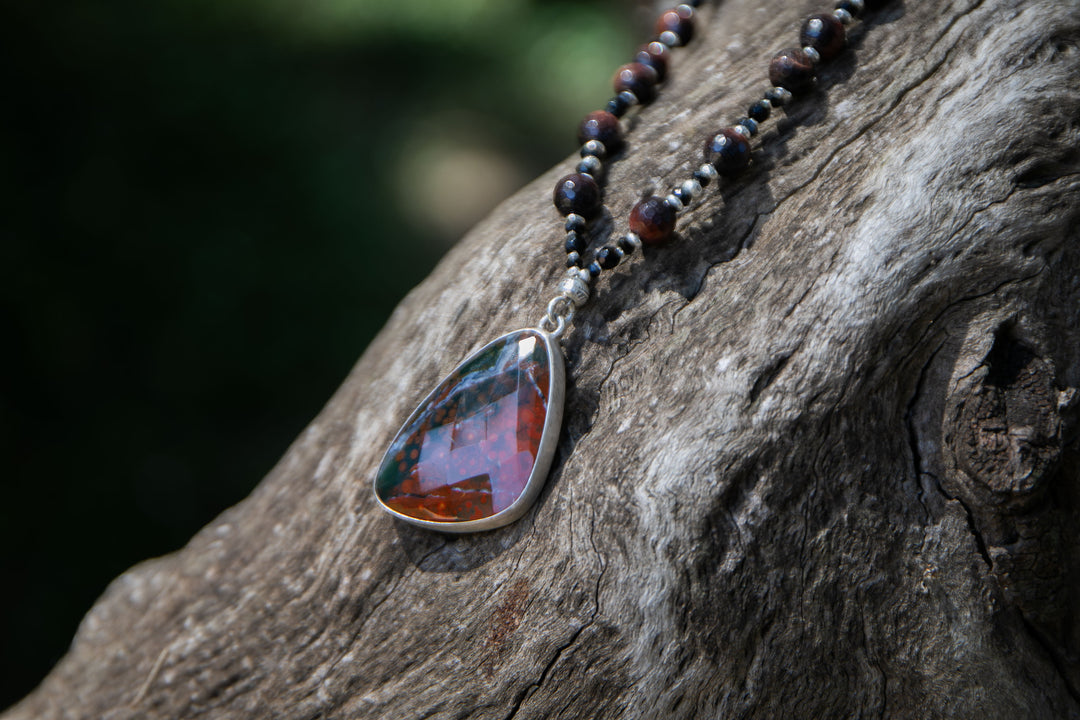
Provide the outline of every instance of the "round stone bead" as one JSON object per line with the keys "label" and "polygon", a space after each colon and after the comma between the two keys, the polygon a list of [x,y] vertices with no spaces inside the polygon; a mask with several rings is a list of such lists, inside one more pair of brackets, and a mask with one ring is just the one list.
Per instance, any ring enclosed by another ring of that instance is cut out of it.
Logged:
{"label": "round stone bead", "polygon": [[843,51],[846,43],[846,32],[843,24],[835,16],[828,14],[815,14],[806,19],[800,33],[800,44],[804,47],[812,47],[819,53],[822,60],[827,61],[833,59]]}
{"label": "round stone bead", "polygon": [[589,219],[594,218],[599,212],[601,208],[601,193],[598,185],[592,176],[580,173],[575,173],[566,176],[559,180],[554,190],[553,201],[559,212],[564,215],[577,214]]}
{"label": "round stone bead", "polygon": [[754,103],[748,110],[748,117],[760,123],[768,119],[771,113],[772,105],[768,100],[763,99]]}
{"label": "round stone bead", "polygon": [[606,106],[606,110],[617,117],[621,117],[626,113],[630,106],[630,104],[622,95],[617,95],[610,100],[609,100]]}
{"label": "round stone bead", "polygon": [[578,252],[571,252],[567,254],[566,265],[567,268],[576,267],[582,267],[582,258]]}
{"label": "round stone bead", "polygon": [[636,234],[644,244],[653,245],[662,245],[671,239],[676,223],[676,210],[662,198],[653,196],[642,200],[635,205],[629,217],[629,226],[632,232]]}
{"label": "round stone bead", "polygon": [[613,79],[613,86],[617,94],[627,91],[633,94],[643,105],[655,100],[656,92],[655,86],[658,81],[658,75],[656,70],[650,66],[638,62],[634,62],[622,66],[617,70]]}
{"label": "round stone bead", "polygon": [[708,140],[705,146],[705,158],[716,169],[719,174],[728,176],[736,174],[748,166],[750,159],[750,145],[747,137],[733,128],[725,128]]}
{"label": "round stone bead", "polygon": [[682,4],[661,14],[656,23],[655,32],[658,37],[667,31],[675,34],[682,45],[690,42],[693,36],[694,30],[693,8],[686,4]]}
{"label": "round stone bead", "polygon": [[623,141],[619,118],[607,111],[600,110],[588,113],[579,125],[578,138],[579,144],[584,145],[591,140],[599,141],[609,151],[613,152],[617,150]]}
{"label": "round stone bead", "polygon": [[864,10],[865,6],[864,0],[839,0],[834,7],[847,11],[852,17],[860,17]]}
{"label": "round stone bead", "polygon": [[567,233],[565,247],[567,253],[579,253],[584,252],[588,244],[587,239],[580,233],[576,231],[571,231]]}
{"label": "round stone bead", "polygon": [[769,67],[770,82],[774,85],[785,88],[795,94],[807,91],[813,86],[814,74],[814,65],[810,57],[800,48],[788,48],[777,53],[772,60]]}
{"label": "round stone bead", "polygon": [[654,41],[640,47],[634,57],[634,61],[651,67],[657,72],[658,82],[663,82],[667,75],[671,53],[669,47],[663,43]]}
{"label": "round stone bead", "polygon": [[583,216],[575,214],[571,214],[566,217],[565,229],[567,233],[584,231],[587,226],[587,221]]}
{"label": "round stone bead", "polygon": [[603,269],[611,269],[617,266],[622,259],[622,253],[614,246],[607,245],[600,248],[596,254],[596,261]]}

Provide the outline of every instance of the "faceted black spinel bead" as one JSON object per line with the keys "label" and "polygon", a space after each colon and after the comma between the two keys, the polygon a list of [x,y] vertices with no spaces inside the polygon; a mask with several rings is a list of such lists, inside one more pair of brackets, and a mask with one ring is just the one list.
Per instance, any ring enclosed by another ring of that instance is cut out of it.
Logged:
{"label": "faceted black spinel bead", "polygon": [[684,206],[689,206],[693,199],[692,193],[686,191],[681,185],[679,188],[675,188],[672,192],[673,195],[680,200]]}
{"label": "faceted black spinel bead", "polygon": [[784,93],[780,92],[774,87],[765,93],[765,99],[769,101],[772,106],[777,107],[783,107],[786,103],[789,97]]}
{"label": "faceted black spinel bead", "polygon": [[758,122],[763,122],[769,118],[771,111],[771,103],[767,100],[762,99],[758,101],[751,106],[748,111],[748,116]]}
{"label": "faceted black spinel bead", "polygon": [[617,95],[610,100],[609,100],[606,106],[606,110],[617,117],[621,117],[626,113],[630,106],[623,97]]}
{"label": "faceted black spinel bead", "polygon": [[734,124],[743,126],[749,131],[751,136],[755,136],[759,130],[757,122],[751,118],[745,117],[740,119]]}
{"label": "faceted black spinel bead", "polygon": [[567,233],[565,245],[565,249],[567,253],[571,253],[575,252],[580,253],[584,251],[587,247],[587,239],[576,231],[571,231]]}
{"label": "faceted black spinel bead", "polygon": [[834,5],[838,9],[842,9],[848,12],[853,17],[860,17],[864,9],[865,5],[861,0],[841,0]]}
{"label": "faceted black spinel bead", "polygon": [[564,215],[577,214],[589,218],[595,217],[601,209],[601,193],[598,185],[592,176],[580,173],[575,173],[564,177],[559,180],[553,192],[553,201],[557,209]]}
{"label": "faceted black spinel bead", "polygon": [[817,51],[823,61],[831,60],[842,52],[846,43],[846,33],[843,23],[833,15],[827,14],[815,14],[806,19],[801,29],[800,36],[800,44],[804,47],[811,47]]}
{"label": "faceted black spinel bead", "polygon": [[617,249],[612,246],[603,246],[596,252],[596,261],[603,269],[610,269],[616,267],[619,263],[621,258]]}
{"label": "faceted black spinel bead", "polygon": [[580,254],[577,252],[572,252],[567,255],[566,263],[566,267],[570,268],[573,267],[581,267],[582,261]]}
{"label": "faceted black spinel bead", "polygon": [[566,233],[578,232],[583,231],[586,227],[587,223],[583,217],[571,215],[567,219],[565,226]]}
{"label": "faceted black spinel bead", "polygon": [[630,241],[628,237],[624,236],[619,239],[617,244],[620,249],[625,253],[623,254],[629,255],[633,253],[635,248],[634,244]]}
{"label": "faceted black spinel bead", "polygon": [[602,270],[601,266],[597,262],[593,262],[589,264],[587,269],[591,277],[595,278],[599,276]]}

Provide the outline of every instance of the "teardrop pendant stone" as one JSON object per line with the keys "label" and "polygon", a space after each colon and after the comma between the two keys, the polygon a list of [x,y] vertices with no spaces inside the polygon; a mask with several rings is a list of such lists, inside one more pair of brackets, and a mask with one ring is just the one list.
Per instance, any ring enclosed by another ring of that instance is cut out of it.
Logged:
{"label": "teardrop pendant stone", "polygon": [[536,329],[522,329],[501,337],[474,353],[437,386],[406,422],[386,452],[375,479],[375,493],[383,508],[403,521],[446,532],[468,532],[502,526],[520,517],[536,498],[545,479],[557,441],[561,423],[564,382],[563,358],[557,343],[548,335]]}

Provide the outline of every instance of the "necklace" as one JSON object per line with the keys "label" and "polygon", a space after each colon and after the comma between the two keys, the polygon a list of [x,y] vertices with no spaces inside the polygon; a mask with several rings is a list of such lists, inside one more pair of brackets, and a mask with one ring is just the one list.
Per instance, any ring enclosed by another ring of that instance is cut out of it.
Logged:
{"label": "necklace", "polygon": [[615,95],[603,110],[589,113],[579,126],[580,160],[574,172],[558,180],[553,195],[554,206],[565,219],[566,275],[537,327],[517,330],[497,338],[469,356],[424,399],[401,427],[382,459],[374,481],[375,495],[382,509],[405,522],[435,530],[456,533],[487,530],[511,523],[527,511],[543,487],[561,431],[565,383],[565,363],[559,343],[578,309],[587,302],[597,278],[645,245],[663,245],[672,239],[678,216],[717,178],[735,176],[750,164],[750,141],[773,110],[813,87],[818,65],[839,55],[846,45],[846,29],[864,10],[864,0],[837,0],[833,13],[811,15],[801,26],[799,47],[781,50],[769,64],[770,89],[748,108],[747,115],[709,137],[704,147],[705,162],[665,197],[649,196],[636,204],[628,217],[629,231],[616,242],[598,247],[587,263],[590,224],[602,213],[603,160],[624,145],[620,119],[635,105],[650,103],[666,77],[672,50],[692,40],[696,9],[705,0],[696,0],[663,12],[657,20],[655,39],[639,49],[632,62],[619,68],[613,80]]}

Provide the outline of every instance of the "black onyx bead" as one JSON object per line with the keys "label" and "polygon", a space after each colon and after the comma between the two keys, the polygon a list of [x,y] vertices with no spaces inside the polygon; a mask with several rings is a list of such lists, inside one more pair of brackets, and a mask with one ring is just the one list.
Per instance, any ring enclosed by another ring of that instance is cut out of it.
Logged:
{"label": "black onyx bead", "polygon": [[673,234],[676,222],[676,211],[662,198],[652,196],[638,202],[632,210],[629,219],[629,227],[645,244],[654,245],[663,244],[670,240]]}
{"label": "black onyx bead", "polygon": [[634,62],[621,66],[617,71],[613,79],[613,86],[616,93],[627,91],[631,92],[643,105],[655,100],[656,92],[655,86],[658,80],[656,69],[638,62]]}
{"label": "black onyx bead", "polygon": [[634,57],[634,61],[651,67],[656,71],[659,82],[663,82],[666,78],[670,60],[671,52],[667,45],[660,42],[653,41],[639,48]]}
{"label": "black onyx bead", "polygon": [[577,267],[581,267],[582,261],[580,254],[577,252],[572,252],[567,255],[566,264],[566,268]]}
{"label": "black onyx bead", "polygon": [[553,202],[562,215],[577,214],[589,219],[594,217],[598,214],[601,207],[601,191],[593,176],[581,173],[574,173],[559,180],[553,192]]}
{"label": "black onyx bead", "polygon": [[758,122],[762,122],[768,119],[770,115],[772,104],[767,100],[759,100],[750,107],[748,111],[748,116]]}
{"label": "black onyx bead", "polygon": [[732,128],[725,128],[708,140],[705,146],[705,158],[722,175],[733,175],[746,168],[750,160],[750,146],[748,140],[739,132]]}
{"label": "black onyx bead", "polygon": [[782,107],[787,103],[789,96],[785,93],[780,92],[774,87],[765,93],[765,99],[769,101],[772,106],[777,107]]}
{"label": "black onyx bead", "polygon": [[601,110],[588,113],[580,124],[578,132],[578,141],[581,146],[591,140],[596,140],[602,143],[609,152],[614,152],[622,143],[622,132],[618,117],[610,112]]}
{"label": "black onyx bead", "polygon": [[625,236],[622,236],[617,243],[619,248],[623,251],[625,255],[629,255],[633,253],[635,249],[635,245]]}
{"label": "black onyx bead", "polygon": [[622,97],[618,95],[609,100],[606,106],[606,110],[617,117],[621,117],[626,113],[630,106],[628,102]]}
{"label": "black onyx bead", "polygon": [[684,206],[688,206],[692,200],[692,195],[686,192],[680,187],[672,190],[672,195],[679,199]]}
{"label": "black onyx bead", "polygon": [[587,270],[592,278],[597,278],[600,274],[602,269],[600,265],[596,262],[591,262],[588,266]]}
{"label": "black onyx bead", "polygon": [[565,245],[566,252],[570,253],[573,252],[583,252],[586,248],[588,243],[586,238],[576,231],[571,231],[567,233]]}
{"label": "black onyx bead", "polygon": [[583,231],[586,227],[587,224],[585,219],[580,216],[572,215],[567,218],[565,225],[565,229],[567,233],[578,232]]}
{"label": "black onyx bead", "polygon": [[604,269],[610,269],[616,267],[621,260],[621,256],[616,248],[612,246],[603,246],[596,252],[596,262]]}
{"label": "black onyx bead", "polygon": [[708,173],[704,172],[699,169],[694,171],[693,178],[701,184],[703,188],[709,185],[711,181],[712,177]]}
{"label": "black onyx bead", "polygon": [[756,136],[759,130],[757,122],[751,118],[745,117],[740,119],[734,124],[743,126],[749,131],[751,136]]}
{"label": "black onyx bead", "polygon": [[860,17],[863,12],[865,5],[865,3],[860,0],[841,0],[834,5],[838,9],[846,10],[852,17]]}
{"label": "black onyx bead", "polygon": [[777,53],[770,63],[769,70],[770,82],[775,86],[779,86],[787,89],[793,93],[800,93],[808,90],[812,87],[814,78],[814,64],[808,55],[800,48],[788,48]]}
{"label": "black onyx bead", "polygon": [[655,32],[658,37],[665,32],[672,32],[679,38],[680,44],[690,43],[694,33],[694,27],[693,10],[688,6],[681,5],[673,9],[668,10],[661,14],[655,25]]}
{"label": "black onyx bead", "polygon": [[842,52],[846,43],[846,32],[843,24],[834,15],[824,14],[815,14],[806,19],[800,33],[800,44],[804,47],[810,47],[817,50],[822,60],[831,60]]}

